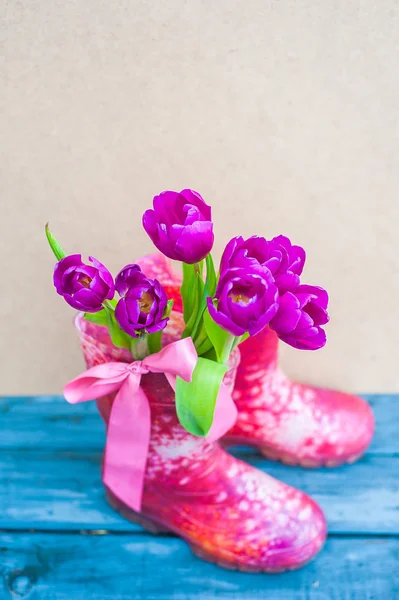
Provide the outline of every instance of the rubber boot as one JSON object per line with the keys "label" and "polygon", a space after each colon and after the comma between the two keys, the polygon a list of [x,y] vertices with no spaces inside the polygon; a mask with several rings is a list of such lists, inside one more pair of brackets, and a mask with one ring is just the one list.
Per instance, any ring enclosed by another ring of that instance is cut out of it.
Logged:
{"label": "rubber boot", "polygon": [[[150,373],[142,376],[142,386],[150,402],[151,414],[151,437],[147,462],[141,512],[135,512],[107,490],[107,497],[111,505],[125,517],[153,533],[172,532],[182,537],[200,558],[230,569],[252,572],[278,572],[299,567],[306,563],[320,550],[326,535],[326,526],[323,513],[316,503],[303,493],[279,481],[235,458],[223,450],[217,442],[209,442],[206,438],[193,436],[183,429],[177,418],[173,391],[163,374]],[[131,362],[132,358],[128,351],[115,348],[110,341],[106,328],[92,324],[79,317],[76,323],[83,352],[88,368],[112,360]],[[183,327],[182,315],[172,313],[171,325],[165,330],[165,344],[179,338]],[[98,406],[106,424],[109,417],[113,396],[98,399]],[[231,369],[226,374],[225,384],[232,390],[239,354],[238,350],[232,357]]]}

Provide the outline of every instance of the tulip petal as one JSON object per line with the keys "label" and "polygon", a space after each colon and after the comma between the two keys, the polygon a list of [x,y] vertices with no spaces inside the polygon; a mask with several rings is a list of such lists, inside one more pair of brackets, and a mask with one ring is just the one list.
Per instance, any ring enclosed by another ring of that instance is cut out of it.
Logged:
{"label": "tulip petal", "polygon": [[316,350],[322,348],[326,343],[326,335],[323,329],[318,328],[316,334],[308,337],[296,337],[290,334],[286,335],[279,335],[279,338],[286,343],[297,349],[304,350]]}
{"label": "tulip petal", "polygon": [[135,330],[137,328],[135,323],[133,326],[129,319],[129,316],[127,310],[125,299],[121,298],[117,304],[115,310],[115,318],[118,324],[123,331],[128,334],[137,337]]}
{"label": "tulip petal", "polygon": [[169,316],[152,325],[146,327],[146,329],[148,333],[155,333],[162,330],[166,327],[169,320]]}
{"label": "tulip petal", "polygon": [[97,271],[98,274],[104,282],[109,289],[108,296],[107,294],[107,299],[112,299],[114,292],[114,281],[112,276],[108,269],[99,261],[95,258],[89,255],[89,261],[92,262]]}
{"label": "tulip petal", "polygon": [[156,218],[156,222],[159,224],[163,223],[168,227],[177,222],[180,222],[184,215],[183,210],[185,202],[184,198],[178,192],[172,191],[165,191],[154,197],[153,202],[154,214]]}
{"label": "tulip petal", "polygon": [[326,324],[329,320],[329,316],[325,309],[320,306],[315,302],[311,302],[306,305],[305,310],[309,315],[313,321],[316,325],[322,325]]}
{"label": "tulip petal", "polygon": [[278,311],[276,315],[270,323],[270,327],[279,334],[287,334],[295,329],[301,316],[301,311],[299,306],[299,302],[295,295],[289,292],[280,297]]}
{"label": "tulip petal", "polygon": [[[71,301],[67,303],[73,306],[79,310],[83,310],[86,312],[96,312],[102,309],[102,298],[98,297],[92,290],[85,288],[80,288],[72,297]],[[66,301],[68,299],[65,297]]]}
{"label": "tulip petal", "polygon": [[146,276],[142,273],[140,265],[135,264],[129,264],[124,267],[118,274],[115,279],[115,288],[120,295],[124,296],[130,288],[136,285],[140,282],[146,280]]}
{"label": "tulip petal", "polygon": [[204,259],[211,250],[214,242],[213,223],[206,221],[198,221],[195,223],[183,228],[175,247],[176,252],[182,261],[189,264],[199,262]]}
{"label": "tulip petal", "polygon": [[309,330],[314,327],[314,322],[310,315],[304,310],[302,312],[301,310],[300,318],[297,324],[296,329],[297,333],[301,332],[301,335],[308,335],[307,330]]}
{"label": "tulip petal", "polygon": [[227,331],[229,331],[232,335],[239,336],[243,335],[247,331],[239,326],[231,320],[228,316],[217,310],[213,303],[211,298],[207,298],[207,304],[210,315],[215,322],[221,327]]}
{"label": "tulip petal", "polygon": [[238,236],[230,240],[226,246],[221,259],[220,266],[220,272],[221,274],[229,268],[231,259],[234,254],[236,250],[244,241],[242,237]]}
{"label": "tulip petal", "polygon": [[144,228],[146,232],[155,244],[155,239],[157,236],[157,219],[154,210],[148,208],[143,215],[142,219],[142,223]]}
{"label": "tulip petal", "polygon": [[184,197],[186,204],[190,204],[197,207],[201,214],[204,221],[211,221],[212,218],[211,213],[211,206],[207,205],[201,195],[197,192],[193,190],[189,189],[183,189],[179,194]]}
{"label": "tulip petal", "polygon": [[279,288],[280,294],[283,294],[288,291],[296,288],[300,285],[300,280],[299,276],[291,272],[287,272],[277,276],[275,281],[278,288]]}
{"label": "tulip petal", "polygon": [[302,284],[294,291],[296,292],[305,294],[312,295],[317,298],[317,302],[322,308],[327,309],[328,303],[328,293],[324,288],[317,286]]}
{"label": "tulip petal", "polygon": [[248,331],[251,336],[255,335],[264,329],[271,321],[275,316],[278,310],[279,305],[276,303],[269,307],[267,311],[259,318],[255,321],[250,321],[248,324]]}

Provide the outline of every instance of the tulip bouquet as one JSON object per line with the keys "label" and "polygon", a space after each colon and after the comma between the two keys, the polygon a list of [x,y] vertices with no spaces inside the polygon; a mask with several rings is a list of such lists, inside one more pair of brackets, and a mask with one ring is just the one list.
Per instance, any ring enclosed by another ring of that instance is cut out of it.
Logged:
{"label": "tulip bouquet", "polygon": [[[323,327],[328,321],[328,294],[323,288],[301,283],[300,279],[305,261],[305,250],[300,246],[293,245],[287,237],[281,235],[270,240],[255,235],[247,239],[235,237],[227,244],[217,272],[211,255],[214,239],[211,209],[197,192],[186,188],[180,192],[164,191],[153,199],[153,207],[143,214],[143,227],[159,251],[168,257],[182,263],[183,277],[181,291],[185,327],[181,337],[191,337],[199,358],[190,382],[176,378],[176,410],[182,426],[194,435],[206,436],[212,424],[218,392],[227,369],[230,354],[242,341],[268,327],[274,329],[281,340],[298,349],[314,350],[322,347],[327,341]],[[114,346],[128,349],[137,361],[162,349],[162,334],[168,322],[172,305],[160,283],[155,279],[149,279],[137,264],[127,264],[114,278],[106,267],[92,256],[86,264],[79,254],[66,255],[46,225],[47,239],[58,261],[54,270],[54,284],[57,292],[74,308],[84,312],[85,319],[107,328]]]}

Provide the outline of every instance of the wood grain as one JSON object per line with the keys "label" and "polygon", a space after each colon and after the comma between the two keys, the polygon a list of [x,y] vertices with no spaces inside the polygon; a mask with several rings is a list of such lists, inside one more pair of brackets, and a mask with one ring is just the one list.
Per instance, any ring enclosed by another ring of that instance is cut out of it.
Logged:
{"label": "wood grain", "polygon": [[27,597],[31,600],[130,600],[138,599],[155,600],[262,600],[395,600],[399,591],[398,540],[377,538],[329,539],[320,555],[302,570],[278,575],[252,575],[225,570],[199,560],[191,554],[189,547],[181,539],[138,535],[79,535],[38,533],[34,534],[0,534],[0,551],[6,598]]}
{"label": "wood grain", "polygon": [[100,475],[101,454],[104,441],[104,428],[92,402],[72,407],[60,396],[0,398],[0,579],[0,600],[139,600],[261,600],[399,600],[399,438],[397,431],[399,396],[367,396],[375,411],[377,428],[372,447],[359,463],[335,469],[304,470],[269,462],[250,448],[234,448],[233,454],[270,474],[312,495],[321,505],[327,516],[330,534],[325,547],[316,560],[302,570],[278,575],[251,575],[224,570],[195,558],[186,543],[173,536],[153,536],[118,516],[105,502]]}
{"label": "wood grain", "polygon": [[[0,454],[0,528],[37,529],[107,529],[111,531],[130,531],[137,528],[118,516],[105,502],[100,475],[101,453],[88,452],[76,454],[57,451],[41,452],[24,451],[14,452],[3,450]],[[359,463],[334,469],[307,470],[289,467],[268,461],[254,453],[242,456],[238,450],[235,454],[275,477],[305,491],[319,502],[327,517],[330,533],[354,533],[399,534],[399,457],[366,456]]]}
{"label": "wood grain", "polygon": [[[69,405],[62,396],[30,396],[25,397],[0,397],[0,448],[9,448],[56,449],[74,451],[81,450],[85,451],[102,449],[104,441],[104,427],[102,421],[97,412],[94,402],[88,402],[73,406]],[[377,426],[373,442],[369,454],[399,454],[399,437],[397,433],[397,422],[399,418],[399,395],[365,395],[364,398],[370,402],[375,414]]]}

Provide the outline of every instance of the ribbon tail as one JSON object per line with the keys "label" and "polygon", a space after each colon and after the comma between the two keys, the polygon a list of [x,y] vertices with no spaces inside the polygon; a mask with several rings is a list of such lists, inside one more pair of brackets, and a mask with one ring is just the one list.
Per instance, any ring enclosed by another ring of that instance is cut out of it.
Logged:
{"label": "ribbon tail", "polygon": [[103,477],[104,483],[117,498],[136,511],[141,511],[141,506],[147,457],[150,437],[151,421],[150,408],[148,400],[140,385],[140,377],[131,373],[123,384],[114,400],[109,420],[105,453]]}
{"label": "ribbon tail", "polygon": [[238,412],[237,408],[227,387],[222,383],[218,394],[215,407],[213,423],[206,437],[211,442],[219,439],[229,431],[236,421]]}

